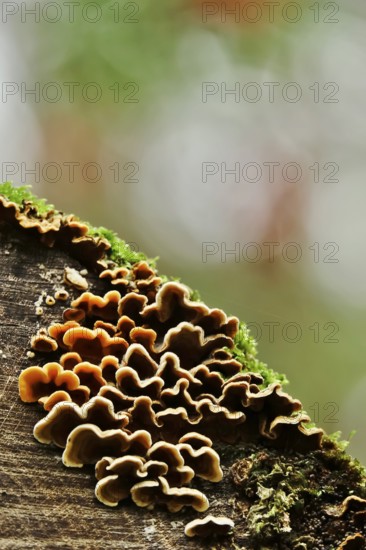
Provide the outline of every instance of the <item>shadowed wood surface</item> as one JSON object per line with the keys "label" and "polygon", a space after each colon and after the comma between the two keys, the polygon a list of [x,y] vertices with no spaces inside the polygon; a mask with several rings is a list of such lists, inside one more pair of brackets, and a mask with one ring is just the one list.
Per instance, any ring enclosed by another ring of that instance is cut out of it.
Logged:
{"label": "shadowed wood surface", "polygon": [[[133,503],[122,504],[113,509],[105,507],[94,497],[94,468],[67,468],[62,465],[60,449],[38,443],[32,435],[34,424],[45,415],[39,406],[22,403],[18,395],[18,377],[21,370],[32,365],[42,365],[54,359],[51,354],[37,354],[32,360],[26,356],[30,348],[30,338],[42,327],[46,327],[53,321],[62,321],[62,314],[65,304],[60,302],[51,307],[42,304],[44,315],[36,316],[36,304],[42,294],[53,295],[62,280],[65,266],[83,269],[81,265],[61,251],[46,248],[23,230],[0,226],[0,424],[1,428],[0,463],[0,548],[4,550],[29,549],[126,549],[158,548],[164,550],[175,548],[249,548],[244,527],[240,528],[233,513],[232,485],[227,474],[228,468],[223,464],[225,479],[219,485],[206,482],[197,483],[195,487],[204,491],[211,503],[207,513],[226,514],[237,522],[236,535],[216,543],[185,538],[184,525],[190,520],[203,515],[190,510],[174,514],[166,512],[162,509],[148,510],[136,507]],[[88,274],[89,289],[93,291],[104,290],[103,282],[92,274]],[[76,297],[80,292],[71,290],[70,295]]]}

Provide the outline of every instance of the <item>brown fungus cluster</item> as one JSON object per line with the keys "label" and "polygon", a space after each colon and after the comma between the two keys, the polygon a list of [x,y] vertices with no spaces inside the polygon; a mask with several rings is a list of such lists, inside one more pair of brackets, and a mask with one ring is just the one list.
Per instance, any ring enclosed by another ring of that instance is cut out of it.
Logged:
{"label": "brown fungus cluster", "polygon": [[[218,442],[229,444],[263,439],[276,446],[303,451],[317,449],[321,446],[322,430],[303,426],[310,419],[301,411],[301,403],[282,391],[280,384],[274,383],[265,387],[260,374],[249,372],[232,356],[233,340],[238,330],[238,320],[217,309],[210,309],[204,303],[191,301],[188,288],[177,282],[163,283],[144,261],[129,270],[122,268],[101,271],[100,277],[108,280],[113,289],[101,297],[89,292],[82,293],[64,313],[63,323],[52,323],[35,349],[60,354],[58,361],[24,369],[19,378],[20,397],[23,401],[40,403],[48,413],[34,428],[34,435],[39,442],[63,447],[63,463],[70,467],[81,467],[85,464],[94,464],[97,482],[95,492],[97,498],[110,507],[128,498],[141,507],[165,506],[170,512],[176,512],[187,506],[199,512],[207,511],[209,504],[206,496],[194,488],[195,477],[216,483],[223,479],[219,455],[213,447]],[[210,517],[187,526],[187,536],[203,536],[210,530],[220,533],[229,532],[233,525],[227,518]]]}
{"label": "brown fungus cluster", "polygon": [[38,236],[43,244],[49,247],[56,246],[64,250],[67,250],[70,255],[76,258],[86,265],[96,268],[100,271],[106,268],[105,262],[103,261],[106,251],[110,250],[110,245],[108,241],[102,238],[95,238],[87,234],[89,230],[87,225],[79,221],[77,217],[50,210],[46,213],[41,215],[38,210],[34,205],[32,201],[23,200],[21,205],[9,200],[0,194],[0,221],[2,221],[26,229],[28,233],[32,233]]}

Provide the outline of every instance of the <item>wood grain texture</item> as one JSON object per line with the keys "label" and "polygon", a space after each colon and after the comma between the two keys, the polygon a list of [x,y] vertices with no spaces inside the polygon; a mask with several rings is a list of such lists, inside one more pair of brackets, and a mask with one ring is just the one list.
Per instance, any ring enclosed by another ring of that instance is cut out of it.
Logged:
{"label": "wood grain texture", "polygon": [[[228,475],[228,467],[233,459],[223,460],[224,481],[218,484],[197,483],[195,487],[203,490],[210,500],[209,513],[227,514],[236,521],[235,536],[217,543],[188,539],[183,532],[185,523],[199,516],[195,511],[184,511],[177,514],[166,513],[163,509],[147,510],[138,508],[131,503],[123,504],[114,509],[103,506],[94,496],[95,481],[93,468],[69,469],[62,465],[60,450],[37,442],[32,435],[33,426],[44,414],[38,405],[28,405],[20,401],[18,394],[18,377],[21,370],[31,365],[41,365],[52,359],[50,355],[29,359],[26,354],[30,347],[30,339],[40,327],[47,327],[51,321],[61,321],[64,304],[60,303],[50,307],[43,305],[45,312],[42,317],[37,317],[35,304],[42,293],[53,294],[66,266],[82,269],[80,264],[60,251],[42,247],[38,241],[20,229],[0,226],[0,425],[1,429],[0,460],[0,544],[1,550],[50,549],[157,549],[166,550],[176,548],[237,548],[251,550],[242,515],[236,515],[233,506],[233,488]],[[93,275],[88,275],[91,291],[103,290],[103,283]]]}

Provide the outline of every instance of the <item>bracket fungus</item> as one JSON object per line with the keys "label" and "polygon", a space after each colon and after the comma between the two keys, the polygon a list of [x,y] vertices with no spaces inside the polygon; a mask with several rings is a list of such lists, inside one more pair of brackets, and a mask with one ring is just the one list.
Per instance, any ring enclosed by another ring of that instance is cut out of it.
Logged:
{"label": "bracket fungus", "polygon": [[64,282],[68,285],[73,287],[78,290],[86,290],[88,287],[88,283],[86,279],[75,269],[73,268],[65,267],[64,272]]}
{"label": "bracket fungus", "polygon": [[133,486],[145,478],[156,478],[167,473],[168,468],[166,464],[155,461],[150,461],[146,462],[142,457],[128,455],[113,460],[109,457],[105,457],[96,464],[96,478],[98,482],[95,489],[95,495],[101,502],[108,506],[115,506],[121,501],[129,497]]}
{"label": "bracket fungus", "polygon": [[97,296],[90,292],[86,292],[71,303],[71,307],[84,311],[87,317],[96,317],[104,321],[116,321],[118,318],[117,308],[122,295],[117,291],[110,291],[106,293],[104,297]]}
{"label": "bracket fungus", "polygon": [[69,435],[74,428],[85,423],[96,425],[103,430],[123,428],[127,426],[129,419],[128,415],[123,412],[115,413],[113,404],[110,400],[99,396],[90,399],[84,406],[80,407],[74,403],[65,401],[59,403],[58,406],[53,408],[46,417],[40,420],[34,427],[34,435],[37,440],[42,443],[47,444],[53,443],[60,447],[65,447]]}
{"label": "bracket fungus", "polygon": [[342,543],[337,550],[364,550],[366,545],[366,541],[365,537],[360,534],[354,534],[356,535],[351,535],[346,538]]}
{"label": "bracket fungus", "polygon": [[208,515],[202,519],[196,519],[188,523],[185,527],[185,534],[189,537],[206,537],[214,535],[226,535],[232,531],[234,527],[234,522],[230,519],[223,516],[218,516]]}
{"label": "bracket fungus", "polygon": [[55,340],[46,333],[39,331],[37,335],[36,335],[31,338],[31,349],[38,352],[46,353],[50,353],[56,351],[58,347],[57,341]]}
{"label": "bracket fungus", "polygon": [[[19,376],[19,397],[26,402],[39,402],[49,414],[34,427],[34,435],[39,442],[63,448],[63,463],[69,467],[81,467],[85,464],[96,464],[96,497],[107,506],[114,506],[128,497],[140,507],[163,505],[172,513],[189,506],[200,512],[206,511],[209,505],[207,497],[197,489],[197,478],[217,484],[223,477],[219,453],[223,445],[247,442],[265,441],[269,445],[305,452],[321,448],[323,432],[318,428],[306,428],[309,418],[303,413],[301,403],[284,392],[279,382],[269,383],[257,372],[252,371],[250,353],[236,354],[240,328],[238,319],[192,298],[190,288],[178,282],[164,280],[148,262],[140,259],[120,265],[107,257],[112,245],[101,236],[92,236],[87,226],[74,217],[53,211],[41,215],[28,201],[18,204],[0,196],[0,219],[37,235],[46,247],[58,246],[92,270],[106,290],[97,294],[86,289],[93,286],[79,272],[65,271],[66,282],[81,292],[63,312],[63,320],[57,319],[44,331],[32,338],[32,347],[42,353],[52,352],[56,362],[26,368]],[[233,528],[233,522],[225,517],[208,516],[188,524],[185,531],[188,536],[227,533]],[[61,288],[54,297],[63,301],[68,296]]]}
{"label": "bracket fungus", "polygon": [[[223,477],[219,455],[213,448],[216,442],[234,444],[241,441],[254,441],[261,438],[272,444],[304,451],[321,448],[322,431],[315,428],[309,429],[304,426],[310,419],[302,412],[301,403],[284,392],[278,382],[265,386],[260,374],[248,370],[231,353],[239,321],[200,302],[190,301],[188,288],[177,282],[156,285],[154,299],[143,294],[136,274],[147,275],[141,281],[149,281],[154,274],[148,274],[146,266],[140,265],[132,277],[127,268],[101,271],[100,277],[110,281],[118,290],[110,290],[102,297],[86,291],[73,301],[64,318],[65,323],[53,323],[43,337],[51,338],[62,354],[59,363],[51,363],[43,367],[30,367],[21,374],[19,381],[20,396],[25,401],[40,401],[50,413],[34,427],[34,436],[42,443],[52,443],[63,448],[63,463],[70,467],[80,467],[86,464],[96,464],[96,497],[105,504],[112,506],[129,497],[140,507],[163,505],[174,513],[188,506],[202,512],[208,508],[208,501],[205,495],[193,487],[196,476],[217,484]],[[233,527],[229,520],[209,517],[204,520],[198,520],[185,530],[188,536],[209,532],[225,533]],[[78,400],[73,392],[85,388],[89,394]],[[138,287],[131,289],[131,279]]]}
{"label": "bracket fungus", "polygon": [[111,269],[106,269],[100,273],[100,278],[104,279],[109,282],[112,286],[117,288],[124,295],[130,292],[139,293],[145,295],[149,303],[153,301],[162,282],[161,277],[157,276],[156,271],[145,261],[140,261],[133,266],[130,271],[127,267],[118,267]]}
{"label": "bracket fungus", "polygon": [[57,363],[48,363],[42,367],[33,366],[26,369],[19,375],[19,390],[20,398],[25,402],[31,403],[39,401],[44,404],[44,408],[47,410],[44,399],[52,397],[56,392],[63,391],[67,393],[71,396],[78,392],[79,397],[83,395],[87,397],[89,394],[89,388],[81,386],[79,377],[73,371],[65,371],[61,365]]}
{"label": "bracket fungus", "polygon": [[170,512],[178,512],[186,506],[190,506],[195,510],[199,512],[203,512],[207,510],[209,505],[207,498],[204,494],[197,490],[189,487],[170,487],[168,482],[164,477],[160,476],[156,481],[143,481],[134,485],[131,490],[131,495],[132,499],[138,506],[145,507],[152,507],[156,504],[164,504]]}
{"label": "bracket fungus", "polygon": [[128,450],[130,454],[135,454],[139,456],[148,450],[151,445],[151,436],[146,430],[138,430],[131,435],[127,429],[116,429],[102,430],[94,424],[83,424],[74,428],[68,436],[62,458],[64,465],[71,467],[81,467],[87,464],[94,464],[105,456],[123,456]]}

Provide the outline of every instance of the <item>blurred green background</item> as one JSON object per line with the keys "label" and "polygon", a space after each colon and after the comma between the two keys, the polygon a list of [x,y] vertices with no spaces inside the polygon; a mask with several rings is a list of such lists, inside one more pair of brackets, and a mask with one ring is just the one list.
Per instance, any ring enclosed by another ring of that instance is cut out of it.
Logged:
{"label": "blurred green background", "polygon": [[[364,151],[366,127],[364,118],[366,7],[357,0],[341,6],[336,2],[280,2],[271,12],[265,2],[184,0],[48,3],[37,8],[36,3],[2,3],[1,62],[2,100],[1,159],[2,179],[33,186],[34,191],[65,211],[116,230],[131,245],[153,257],[160,255],[160,270],[198,289],[209,305],[218,306],[248,322],[258,340],[260,358],[290,379],[289,392],[301,399],[314,420],[329,432],[341,430],[346,440],[355,428],[349,451],[366,463],[365,424],[366,409],[365,332],[365,220]],[[269,176],[268,163],[276,163],[273,178]],[[294,164],[301,169],[301,178],[293,177]],[[275,243],[273,256],[267,243]],[[251,175],[260,167],[260,178]]]}

